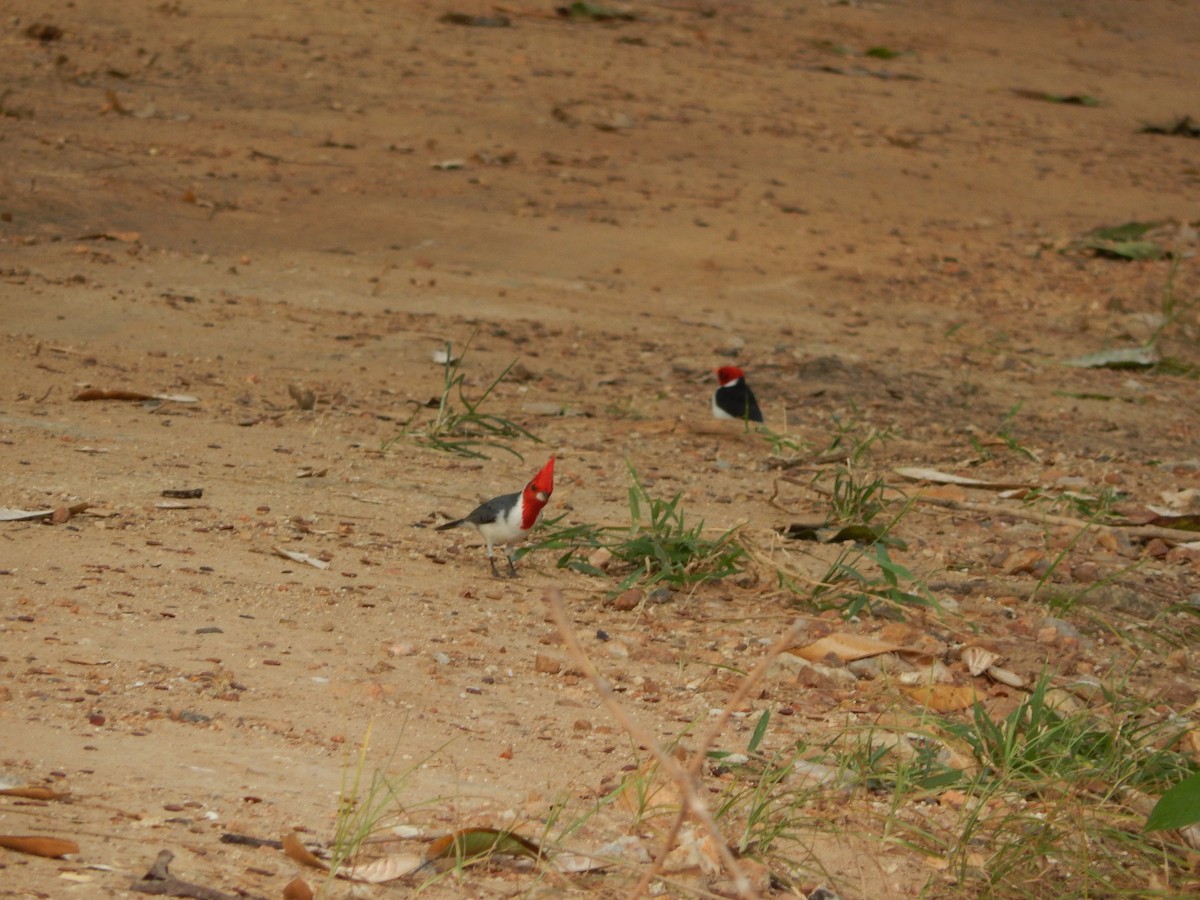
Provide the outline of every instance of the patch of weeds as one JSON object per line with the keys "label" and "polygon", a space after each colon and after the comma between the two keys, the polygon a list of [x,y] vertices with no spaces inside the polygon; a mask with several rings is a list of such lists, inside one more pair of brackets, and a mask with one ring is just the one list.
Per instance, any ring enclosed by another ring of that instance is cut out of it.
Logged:
{"label": "patch of weeds", "polygon": [[[819,540],[838,549],[838,554],[815,582],[806,572],[791,565],[786,551],[775,548],[769,563],[774,570],[779,587],[796,595],[796,604],[809,604],[821,610],[839,610],[848,618],[864,613],[902,615],[905,608],[914,606],[940,608],[924,581],[891,556],[894,550],[906,551],[908,544],[893,531],[916,503],[910,497],[886,520],[880,516],[890,507],[883,494],[887,487],[882,478],[860,479],[848,468],[839,468],[835,476],[828,522],[841,526],[826,538],[797,535],[806,540]],[[825,529],[813,527],[814,534]]]}
{"label": "patch of weeds", "polygon": [[807,457],[811,454],[811,444],[798,437],[785,433],[777,432],[764,425],[759,425],[756,430],[771,448],[771,457],[787,462]]}
{"label": "patch of weeds", "polygon": [[860,477],[848,467],[839,467],[835,472],[831,496],[830,516],[832,522],[844,525],[868,525],[881,512],[887,507],[882,494],[886,486],[882,477],[876,477],[868,481]]}
{"label": "patch of weeds", "polygon": [[1019,401],[1006,414],[997,430],[997,435],[1009,450],[1024,456],[1032,461],[1038,461],[1037,455],[1019,442],[1013,431],[1013,424],[1024,403]]}
{"label": "patch of weeds", "polygon": [[[1051,584],[1055,573],[1075,550],[1084,537],[1113,518],[1113,507],[1124,495],[1108,486],[1095,493],[1078,493],[1074,492],[1056,493],[1033,490],[1024,499],[1025,505],[1039,506],[1049,512],[1072,512],[1085,520],[1074,535],[1052,558],[1030,594],[1031,601],[1042,595],[1045,588]],[[1142,561],[1138,561],[1105,578],[1098,580],[1073,593],[1066,593],[1060,589],[1044,598],[1050,609],[1060,613],[1069,611],[1088,594],[1116,581],[1142,565]],[[1051,538],[1048,532],[1045,537],[1047,548],[1051,547]]]}
{"label": "patch of weeds", "polygon": [[[1196,336],[1196,312],[1200,299],[1195,297],[1181,298],[1176,290],[1176,281],[1181,263],[1176,254],[1172,259],[1160,298],[1161,321],[1147,341],[1147,345],[1156,345],[1168,330],[1180,324],[1186,315],[1191,321],[1183,327],[1185,338],[1194,340]],[[1166,360],[1158,364],[1162,366]]]}
{"label": "patch of weeds", "polygon": [[1035,90],[1019,89],[1012,89],[1013,93],[1017,96],[1027,99],[1043,101],[1057,104],[1074,105],[1089,107],[1095,107],[1100,105],[1100,101],[1092,96],[1083,94],[1062,94]]}
{"label": "patch of weeds", "polygon": [[884,443],[891,438],[891,427],[881,430],[863,424],[859,419],[857,406],[852,403],[848,417],[836,412],[832,416],[835,432],[828,447],[822,456],[829,456],[843,452],[849,463],[860,463],[867,456],[874,445]]}
{"label": "patch of weeds", "polygon": [[971,798],[951,833],[957,835],[949,857],[963,880],[980,882],[983,896],[1043,896],[1069,889],[1072,896],[1142,896],[1148,871],[1168,876],[1183,859],[1182,847],[1172,847],[1142,832],[1142,817],[1131,809],[1132,798],[1162,791],[1198,770],[1196,763],[1171,748],[1186,730],[1108,692],[1110,706],[1103,718],[1085,709],[1072,709],[1048,698],[1049,677],[1042,677],[1015,711],[997,722],[977,703],[970,723],[945,723],[946,731],[966,744],[980,768],[964,789]]}
{"label": "patch of weeds", "polygon": [[728,776],[725,789],[714,807],[714,819],[727,830],[739,855],[758,859],[766,864],[778,859],[795,868],[800,864],[784,855],[803,846],[807,832],[811,832],[816,824],[808,807],[822,789],[819,784],[798,778],[797,771],[805,765],[804,757],[812,751],[804,744],[798,744],[781,753],[765,756],[759,751],[770,721],[770,711],[763,711],[744,752],[710,750],[707,756],[716,763],[714,775]]}
{"label": "patch of weeds", "polygon": [[[408,776],[413,769],[394,777],[387,774],[388,765],[381,769],[374,769],[367,775],[367,756],[374,722],[368,726],[355,761],[343,769],[335,830],[330,850],[328,875],[321,896],[326,896],[339,870],[358,855],[363,844],[368,838],[382,830],[383,823],[390,811],[397,811],[405,809],[398,796],[398,787]],[[387,762],[389,766],[394,756],[394,752]]]}
{"label": "patch of weeds", "polygon": [[747,551],[738,540],[739,525],[713,538],[705,536],[704,521],[688,524],[681,505],[682,491],[667,500],[649,496],[634,467],[626,462],[632,482],[628,494],[631,523],[628,528],[580,525],[555,528],[561,518],[548,523],[539,542],[525,550],[541,549],[564,550],[556,565],[590,575],[604,577],[606,572],[588,560],[594,552],[602,549],[612,554],[607,567],[626,573],[613,591],[617,594],[637,584],[645,588],[661,584],[682,588],[718,580],[740,572]]}
{"label": "patch of weeds", "polygon": [[976,456],[975,463],[989,462],[997,457],[990,449],[988,445],[995,446],[997,441],[1005,446],[1009,451],[1033,461],[1038,461],[1037,454],[1022,444],[1015,434],[1014,423],[1024,403],[1019,402],[1007,411],[1003,417],[995,432],[996,441],[990,441],[986,444],[968,430],[967,436]]}
{"label": "patch of weeds", "polygon": [[427,406],[411,401],[415,408],[412,416],[405,422],[399,435],[384,443],[382,449],[386,450],[402,438],[410,437],[423,446],[465,457],[480,459],[488,458],[484,448],[493,448],[510,453],[523,461],[523,457],[508,441],[524,437],[540,444],[540,439],[525,428],[502,416],[484,412],[480,409],[516,364],[515,359],[491,382],[477,399],[473,400],[466,395],[464,387],[466,376],[460,367],[464,356],[478,330],[467,341],[460,355],[455,357],[451,342],[447,341],[444,348],[443,385],[431,420],[418,422]]}
{"label": "patch of weeds", "polygon": [[1060,500],[1070,513],[1077,517],[1101,523],[1117,518],[1115,511],[1116,504],[1128,498],[1129,494],[1106,485],[1098,491],[1066,492],[1060,495]]}
{"label": "patch of weeds", "polygon": [[1127,494],[1109,486],[1079,491],[1062,491],[1051,488],[1035,487],[1026,492],[1021,500],[1023,506],[1043,511],[1047,514],[1072,516],[1096,524],[1105,524],[1121,517],[1115,511],[1116,504],[1128,498]]}
{"label": "patch of weeds", "polygon": [[1195,380],[1200,379],[1200,365],[1193,364],[1174,357],[1164,357],[1153,368],[1154,374],[1174,375],[1189,378]]}
{"label": "patch of weeds", "polygon": [[892,559],[887,544],[881,539],[865,550],[846,546],[830,566],[822,580],[810,593],[810,600],[820,609],[837,609],[848,619],[866,613],[879,614],[886,608],[893,613],[902,615],[904,609],[913,606],[938,608],[938,603],[923,582],[904,566]]}
{"label": "patch of weeds", "polygon": [[903,732],[875,728],[847,743],[843,734],[830,751],[867,791],[879,820],[876,838],[885,845],[900,845],[947,863],[959,896],[993,898],[1178,896],[1189,878],[1187,848],[1176,839],[1161,838],[1146,830],[1146,801],[1196,777],[1200,765],[1176,748],[1189,723],[1164,717],[1153,707],[1110,688],[1102,692],[1095,710],[1084,708],[1063,691],[1050,689],[1050,676],[1042,676],[1012,713],[996,719],[978,702],[965,718],[927,714]]}
{"label": "patch of weeds", "polygon": [[1200,124],[1195,123],[1187,114],[1162,124],[1148,123],[1138,129],[1139,133],[1173,136],[1178,136],[1190,138],[1200,138]]}
{"label": "patch of weeds", "polygon": [[1162,222],[1140,222],[1133,221],[1114,226],[1104,226],[1094,229],[1083,236],[1073,247],[1092,251],[1096,255],[1110,258],[1137,261],[1157,260],[1167,255],[1167,251],[1156,242],[1144,239],[1148,233],[1163,224]]}
{"label": "patch of weeds", "polygon": [[605,414],[612,418],[631,420],[640,420],[647,417],[634,406],[634,398],[630,396],[621,399],[605,406],[604,409]]}
{"label": "patch of weeds", "polygon": [[[1134,562],[1108,575],[1077,590],[1071,591],[1061,589],[1044,594],[1044,601],[1048,610],[1057,615],[1064,615],[1073,611],[1088,596],[1120,581],[1146,564],[1146,560],[1142,559]],[[1103,618],[1090,613],[1087,617],[1106,630],[1115,628],[1111,621],[1098,621]],[[1167,631],[1155,631],[1154,637],[1164,640],[1170,645],[1171,637]],[[1041,592],[1043,584],[1040,580],[1030,598]]]}

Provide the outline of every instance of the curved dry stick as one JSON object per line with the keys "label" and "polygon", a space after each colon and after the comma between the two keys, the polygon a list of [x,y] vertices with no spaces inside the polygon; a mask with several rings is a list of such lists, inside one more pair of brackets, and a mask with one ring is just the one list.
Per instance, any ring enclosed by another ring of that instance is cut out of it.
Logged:
{"label": "curved dry stick", "polygon": [[[617,701],[608,685],[601,677],[577,639],[567,619],[558,587],[550,587],[544,596],[568,652],[595,688],[602,702],[620,726],[640,743],[645,745],[663,770],[675,781],[685,799],[668,838],[649,871],[634,888],[630,896],[640,896],[660,871],[672,846],[679,827],[687,813],[691,813],[711,836],[725,869],[733,880],[740,897],[757,898],[758,894],[733,854],[715,822],[709,809],[695,787],[695,776],[700,766],[686,770],[669,755],[660,749],[654,736],[631,718]],[[702,764],[704,748],[697,752]]]}

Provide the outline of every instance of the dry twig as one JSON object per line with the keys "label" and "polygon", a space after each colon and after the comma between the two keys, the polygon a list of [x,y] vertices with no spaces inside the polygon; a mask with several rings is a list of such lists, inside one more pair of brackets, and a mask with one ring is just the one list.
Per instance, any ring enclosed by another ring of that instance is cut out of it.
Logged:
{"label": "dry twig", "polygon": [[692,815],[710,835],[726,870],[734,882],[739,896],[753,898],[758,895],[721,833],[705,801],[701,796],[696,784],[696,778],[708,745],[701,746],[687,771],[660,747],[654,736],[631,718],[617,701],[608,683],[599,673],[580,644],[567,618],[559,588],[552,587],[546,590],[545,598],[568,652],[580,670],[589,678],[602,702],[621,727],[638,742],[646,747],[664,772],[676,783],[684,799],[674,824],[652,866],[630,893],[631,897],[642,896],[660,872],[673,845],[680,825],[687,815]]}

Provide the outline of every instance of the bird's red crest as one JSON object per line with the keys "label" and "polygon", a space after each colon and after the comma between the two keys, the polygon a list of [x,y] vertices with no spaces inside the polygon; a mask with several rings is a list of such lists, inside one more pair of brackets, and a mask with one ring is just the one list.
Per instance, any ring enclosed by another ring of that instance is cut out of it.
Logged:
{"label": "bird's red crest", "polygon": [[721,385],[725,385],[738,379],[744,378],[744,373],[741,368],[734,366],[724,366],[717,369],[716,372]]}
{"label": "bird's red crest", "polygon": [[524,490],[522,517],[522,528],[527,530],[532,527],[553,491],[553,476],[555,457],[551,456],[549,460],[527,485]]}

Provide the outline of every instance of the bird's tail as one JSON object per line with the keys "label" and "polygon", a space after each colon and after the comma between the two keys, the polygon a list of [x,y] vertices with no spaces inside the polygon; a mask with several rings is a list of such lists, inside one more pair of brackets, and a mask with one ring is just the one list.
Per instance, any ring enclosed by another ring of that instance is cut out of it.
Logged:
{"label": "bird's tail", "polygon": [[436,526],[435,530],[441,531],[456,527],[462,524],[467,520],[463,519],[458,519]]}

